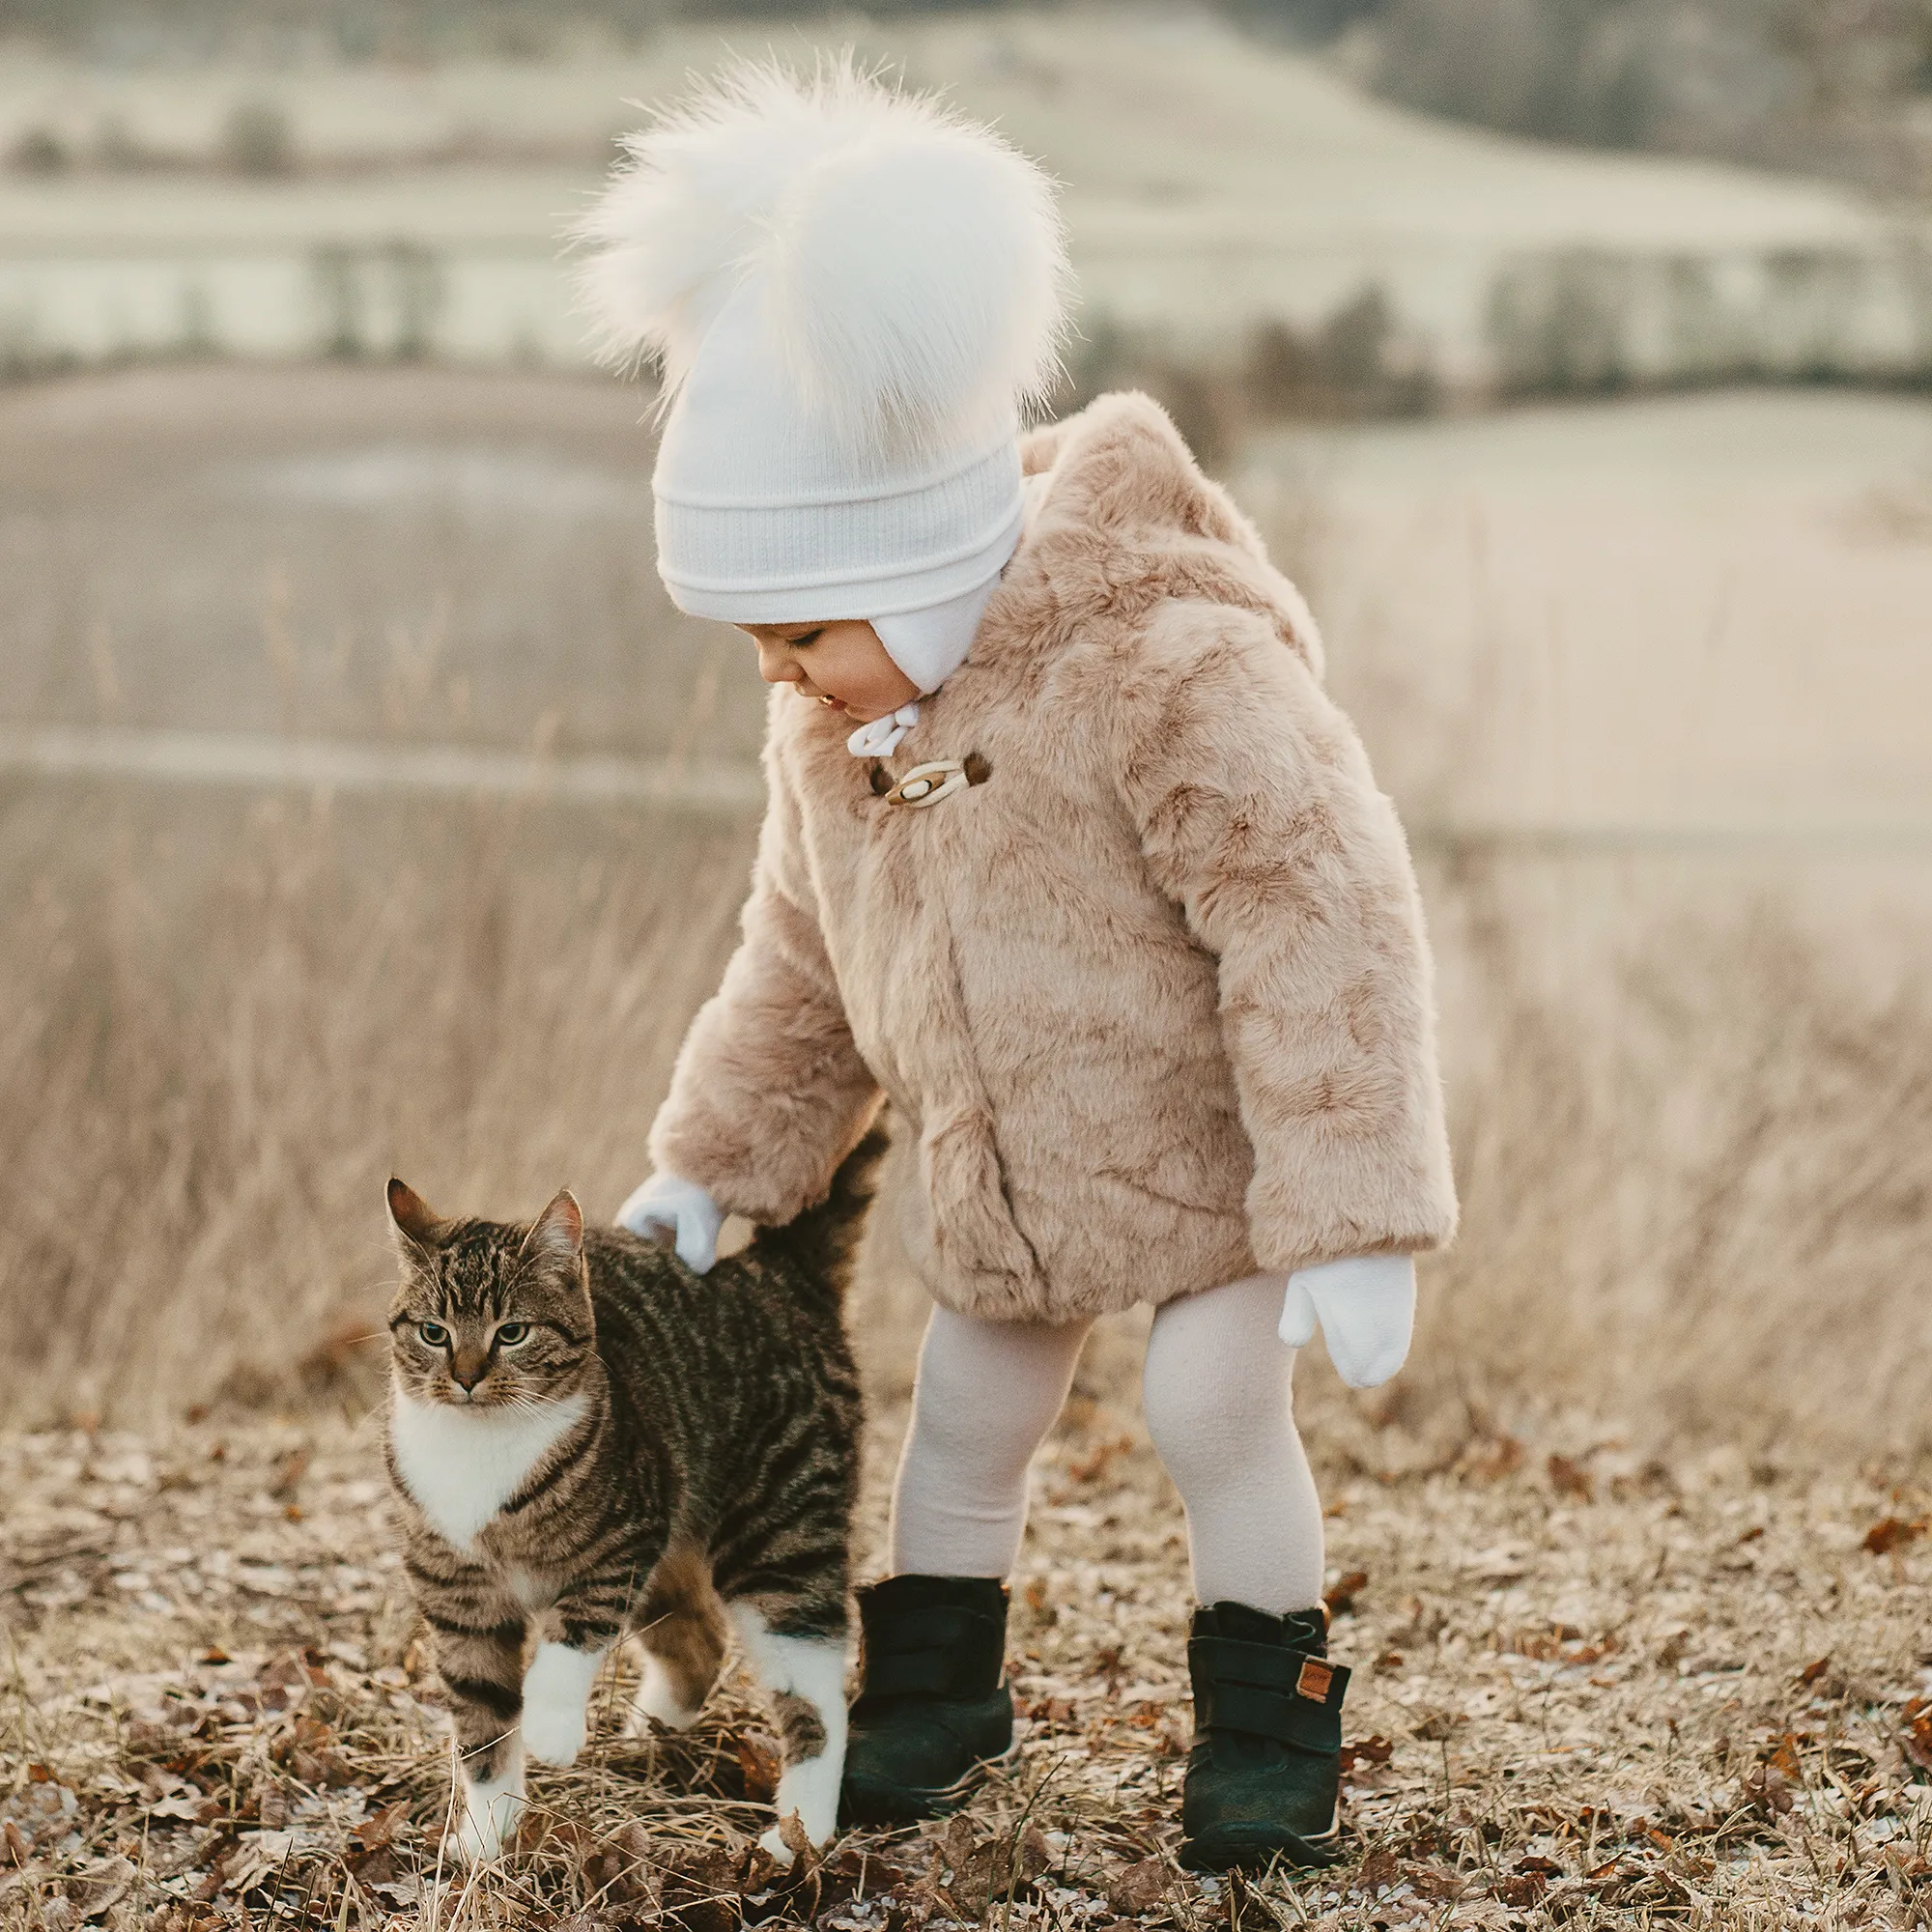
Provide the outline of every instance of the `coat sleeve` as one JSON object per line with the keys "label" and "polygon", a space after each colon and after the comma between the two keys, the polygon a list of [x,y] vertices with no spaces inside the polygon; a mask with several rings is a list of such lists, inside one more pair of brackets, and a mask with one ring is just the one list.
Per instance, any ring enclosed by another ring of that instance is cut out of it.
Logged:
{"label": "coat sleeve", "polygon": [[1433,973],[1410,858],[1391,803],[1377,789],[1357,735],[1302,661],[1264,618],[1224,607],[1174,601],[1156,612],[1119,689],[1117,755],[1122,788],[1151,871],[1218,965],[1220,1024],[1256,1165],[1247,1200],[1253,1251],[1262,1267],[1278,1271],[1358,1254],[1415,1252],[1445,1243],[1457,1221],[1434,1032]]}
{"label": "coat sleeve", "polygon": [[742,937],[714,997],[699,1009],[682,1044],[668,1095],[650,1131],[650,1152],[655,1165],[703,1185],[722,1208],[765,1225],[782,1225],[823,1196],[837,1163],[861,1135],[879,1100],[878,1085],[856,1049],[823,938],[803,859],[796,808],[777,784],[761,831],[750,897],[742,914]]}

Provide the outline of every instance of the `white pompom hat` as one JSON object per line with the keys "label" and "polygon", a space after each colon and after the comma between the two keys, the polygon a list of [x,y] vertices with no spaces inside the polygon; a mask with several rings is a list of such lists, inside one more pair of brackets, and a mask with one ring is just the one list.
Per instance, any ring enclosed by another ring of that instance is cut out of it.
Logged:
{"label": "white pompom hat", "polygon": [[740,66],[627,141],[628,156],[578,233],[592,248],[581,280],[611,358],[661,360],[667,414],[653,481],[660,573],[676,605],[694,614],[743,624],[866,618],[920,692],[934,691],[964,658],[982,609],[1021,532],[1019,414],[1052,384],[1065,321],[1066,259],[1051,181],[999,136],[923,99],[895,92],[843,61],[804,79],[774,66]]}

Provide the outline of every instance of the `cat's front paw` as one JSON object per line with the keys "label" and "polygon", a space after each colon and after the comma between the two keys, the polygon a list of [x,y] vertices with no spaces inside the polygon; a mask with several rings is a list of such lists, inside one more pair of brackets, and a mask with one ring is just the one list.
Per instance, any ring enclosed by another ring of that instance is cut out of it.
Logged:
{"label": "cat's front paw", "polygon": [[583,1747],[586,1737],[586,1716],[583,1706],[555,1703],[536,1706],[526,1700],[523,1716],[523,1738],[527,1753],[544,1764],[563,1769],[572,1765]]}
{"label": "cat's front paw", "polygon": [[523,1689],[522,1735],[526,1751],[542,1762],[558,1768],[571,1766],[585,1743],[587,1702],[604,1652],[578,1649],[547,1641],[540,1645],[526,1676]]}

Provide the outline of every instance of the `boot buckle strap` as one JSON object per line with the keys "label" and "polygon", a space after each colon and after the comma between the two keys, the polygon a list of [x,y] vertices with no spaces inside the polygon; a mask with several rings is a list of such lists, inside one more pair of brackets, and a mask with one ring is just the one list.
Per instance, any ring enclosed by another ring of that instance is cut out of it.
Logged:
{"label": "boot buckle strap", "polygon": [[1321,1657],[1269,1645],[1204,1634],[1190,1640],[1188,1651],[1191,1673],[1224,1682],[1244,1684],[1291,1693],[1321,1705],[1328,1702],[1338,1676],[1346,1683],[1347,1669]]}
{"label": "boot buckle strap", "polygon": [[1233,1730],[1253,1734],[1309,1752],[1328,1754],[1338,1753],[1342,1744],[1340,1699],[1329,1706],[1245,1685],[1224,1683],[1213,1686],[1205,1698],[1197,1698],[1197,1723],[1203,1731]]}

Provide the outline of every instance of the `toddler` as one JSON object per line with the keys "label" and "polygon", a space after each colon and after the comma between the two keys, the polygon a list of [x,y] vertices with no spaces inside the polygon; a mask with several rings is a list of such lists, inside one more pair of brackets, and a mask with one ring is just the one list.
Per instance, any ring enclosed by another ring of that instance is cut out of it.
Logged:
{"label": "toddler", "polygon": [[586,285],[615,351],[661,359],[668,406],[654,479],[660,572],[682,610],[743,628],[773,689],[765,758],[769,797],[739,949],[688,1036],[650,1143],[655,1171],[620,1212],[705,1270],[725,1213],[782,1223],[815,1199],[884,1099],[918,1151],[899,1234],[933,1300],[892,1518],[891,1576],[860,1594],[864,1647],[842,1801],[849,1821],[896,1824],[947,1809],[1012,1741],[1012,1703],[1002,1677],[1008,1587],[1024,1525],[1029,1462],[1063,1404],[1085,1335],[1099,1314],[1152,1303],[1144,1394],[1151,1436],[1185,1503],[1198,1600],[1189,1655],[1197,1738],[1183,1787],[1183,1858],[1199,1870],[1326,1863],[1334,1855],[1344,1667],[1326,1661],[1321,1511],[1291,1409],[1293,1353],[1320,1326],[1344,1378],[1370,1387],[1402,1366],[1413,1320],[1413,1255],[1446,1240],[1456,1218],[1433,1037],[1431,966],[1406,840],[1349,723],[1322,693],[1321,644],[1304,602],[1151,400],[1111,394],[1057,426],[1020,432],[1054,370],[1067,275],[1051,184],[994,133],[843,68],[805,80],[746,69],[642,133],[590,220]]}

